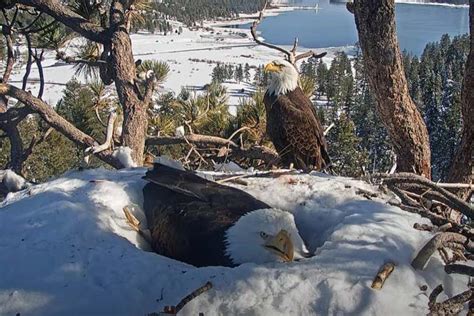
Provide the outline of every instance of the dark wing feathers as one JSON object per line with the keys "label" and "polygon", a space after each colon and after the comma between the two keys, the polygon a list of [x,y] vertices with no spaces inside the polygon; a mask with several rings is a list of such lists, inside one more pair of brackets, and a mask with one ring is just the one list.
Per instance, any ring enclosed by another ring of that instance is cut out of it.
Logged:
{"label": "dark wing feathers", "polygon": [[224,255],[225,247],[225,231],[241,216],[250,211],[263,208],[269,208],[269,206],[243,191],[204,179],[191,172],[177,170],[160,164],[155,164],[153,170],[149,170],[144,178],[150,182],[143,189],[144,197],[144,208],[152,238],[152,246],[155,251],[166,256],[198,266],[219,265],[229,266],[232,262]]}
{"label": "dark wing feathers", "polygon": [[276,97],[267,93],[264,100],[266,106],[267,118],[267,132],[280,155],[283,163],[287,164],[294,163],[297,168],[306,169],[312,168],[321,169],[330,163],[327,151],[327,147],[322,128],[313,105],[309,99],[304,94],[300,87],[284,95]]}

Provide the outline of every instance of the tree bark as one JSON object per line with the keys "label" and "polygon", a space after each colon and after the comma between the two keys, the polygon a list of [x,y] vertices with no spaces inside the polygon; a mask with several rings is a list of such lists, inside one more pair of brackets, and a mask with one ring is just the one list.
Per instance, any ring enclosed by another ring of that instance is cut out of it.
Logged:
{"label": "tree bark", "polygon": [[400,50],[396,33],[395,16],[395,5],[394,0],[356,0],[348,5],[348,10],[354,14],[365,65],[369,80],[369,84],[376,97],[376,105],[379,116],[387,129],[397,155],[397,171],[413,172],[431,178],[430,150],[428,132],[422,117],[415,104],[410,96],[402,62]]}
{"label": "tree bark", "polygon": [[[469,13],[470,19],[470,52],[467,61],[465,71],[465,75],[463,83],[463,88],[461,97],[463,126],[461,141],[451,165],[448,181],[450,182],[473,183],[474,178],[473,173],[474,147],[474,0],[470,0],[470,9]],[[473,192],[472,188],[457,191],[459,197],[465,200],[469,199]]]}
{"label": "tree bark", "polygon": [[124,118],[122,132],[122,145],[132,148],[132,157],[135,163],[140,167],[143,163],[143,156],[148,124],[147,104],[139,98],[138,92],[135,87],[134,81],[136,77],[136,69],[133,57],[131,39],[124,29],[119,29],[112,37],[111,57],[115,83],[119,99],[122,105]]}

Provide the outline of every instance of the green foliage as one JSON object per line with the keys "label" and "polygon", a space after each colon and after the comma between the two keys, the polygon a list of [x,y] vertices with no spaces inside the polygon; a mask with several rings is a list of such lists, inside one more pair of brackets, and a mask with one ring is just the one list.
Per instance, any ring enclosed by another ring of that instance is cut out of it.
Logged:
{"label": "green foliage", "polygon": [[335,127],[331,129],[327,137],[329,144],[329,154],[333,162],[333,167],[336,173],[347,176],[357,177],[363,175],[363,167],[367,165],[367,154],[360,146],[361,139],[356,136],[355,130],[356,128],[354,122],[344,113],[339,116],[335,122]]}
{"label": "green foliage", "polygon": [[[79,48],[77,55],[76,53],[76,58],[79,59],[91,62],[97,62],[100,58],[100,49],[99,44],[89,41],[87,43]],[[98,77],[98,71],[99,71],[98,67],[92,66],[87,63],[79,63],[74,65],[75,73],[77,75],[82,75],[88,79],[93,79]]]}
{"label": "green foliage", "polygon": [[238,108],[236,119],[237,128],[247,127],[247,130],[242,133],[243,141],[255,144],[270,144],[269,140],[266,137],[266,115],[265,106],[263,100],[265,91],[259,90],[250,98],[242,99]]}
{"label": "green foliage", "polygon": [[156,3],[156,9],[167,16],[172,16],[189,25],[194,25],[198,22],[208,19],[213,19],[217,17],[234,17],[238,15],[238,13],[252,13],[262,9],[265,2],[265,0],[164,0],[160,3]]}
{"label": "green foliage", "polygon": [[150,70],[153,71],[153,72],[158,83],[164,82],[168,76],[170,71],[170,69],[169,65],[165,62],[158,61],[154,60],[144,60],[137,69],[137,73],[145,72],[145,73]]}
{"label": "green foliage", "polygon": [[434,179],[446,179],[450,164],[460,140],[461,134],[461,90],[465,64],[469,50],[469,39],[467,35],[457,36],[452,39],[447,35],[443,35],[440,42],[427,44],[420,61],[417,57],[406,54],[404,55],[405,69],[409,81],[410,93],[421,109],[429,132],[432,157],[432,174]]}

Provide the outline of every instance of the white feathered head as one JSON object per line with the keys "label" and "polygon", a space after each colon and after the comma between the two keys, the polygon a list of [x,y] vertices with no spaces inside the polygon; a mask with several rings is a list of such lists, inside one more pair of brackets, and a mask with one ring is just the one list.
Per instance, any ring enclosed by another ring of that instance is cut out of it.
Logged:
{"label": "white feathered head", "polygon": [[259,264],[273,262],[288,262],[302,258],[309,257],[308,251],[299,233],[295,223],[294,217],[291,213],[277,209],[261,209],[250,212],[242,217],[231,227],[226,231],[226,253],[235,265],[251,262]]}
{"label": "white feathered head", "polygon": [[283,60],[276,60],[264,66],[266,67],[263,69],[271,74],[271,80],[268,89],[269,94],[277,95],[282,95],[288,92],[292,91],[298,87],[298,82],[299,76],[298,72],[294,66],[290,62]]}

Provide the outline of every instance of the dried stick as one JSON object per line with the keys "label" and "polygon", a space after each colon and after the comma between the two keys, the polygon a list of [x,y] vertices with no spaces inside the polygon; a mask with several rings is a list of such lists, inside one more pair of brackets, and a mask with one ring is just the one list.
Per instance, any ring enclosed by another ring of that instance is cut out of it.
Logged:
{"label": "dried stick", "polygon": [[390,186],[399,184],[413,188],[419,188],[430,189],[434,192],[428,192],[424,194],[427,197],[437,199],[454,209],[459,211],[470,218],[474,218],[474,209],[466,202],[460,199],[452,193],[439,186],[435,183],[421,176],[410,173],[399,173],[391,175],[387,174],[377,173],[373,177],[381,179]]}
{"label": "dried stick", "polygon": [[426,264],[436,250],[442,248],[446,247],[451,248],[457,248],[457,246],[463,246],[468,243],[468,238],[458,233],[454,233],[446,232],[447,233],[442,233],[435,236],[422,248],[418,254],[413,260],[411,264],[414,269],[419,270],[423,270]]}
{"label": "dried stick", "polygon": [[469,277],[474,277],[474,267],[469,266],[465,265],[457,264],[450,264],[445,266],[445,272],[449,274],[455,273],[456,274],[461,274],[471,276]]}
{"label": "dried stick", "polygon": [[471,289],[459,294],[440,303],[437,303],[436,300],[439,295],[443,290],[442,284],[434,289],[429,298],[429,305],[430,313],[427,315],[433,316],[458,315],[462,311],[464,304],[473,299],[473,290]]}
{"label": "dried stick", "polygon": [[152,313],[147,316],[156,316],[165,314],[174,315],[175,315],[181,311],[187,303],[209,290],[213,287],[212,283],[208,281],[205,285],[195,290],[191,293],[185,297],[175,306],[165,306],[164,311],[161,313]]}
{"label": "dried stick", "polygon": [[384,283],[394,270],[395,268],[395,264],[391,262],[387,262],[380,268],[372,283],[371,288],[376,289],[380,289],[383,287]]}

